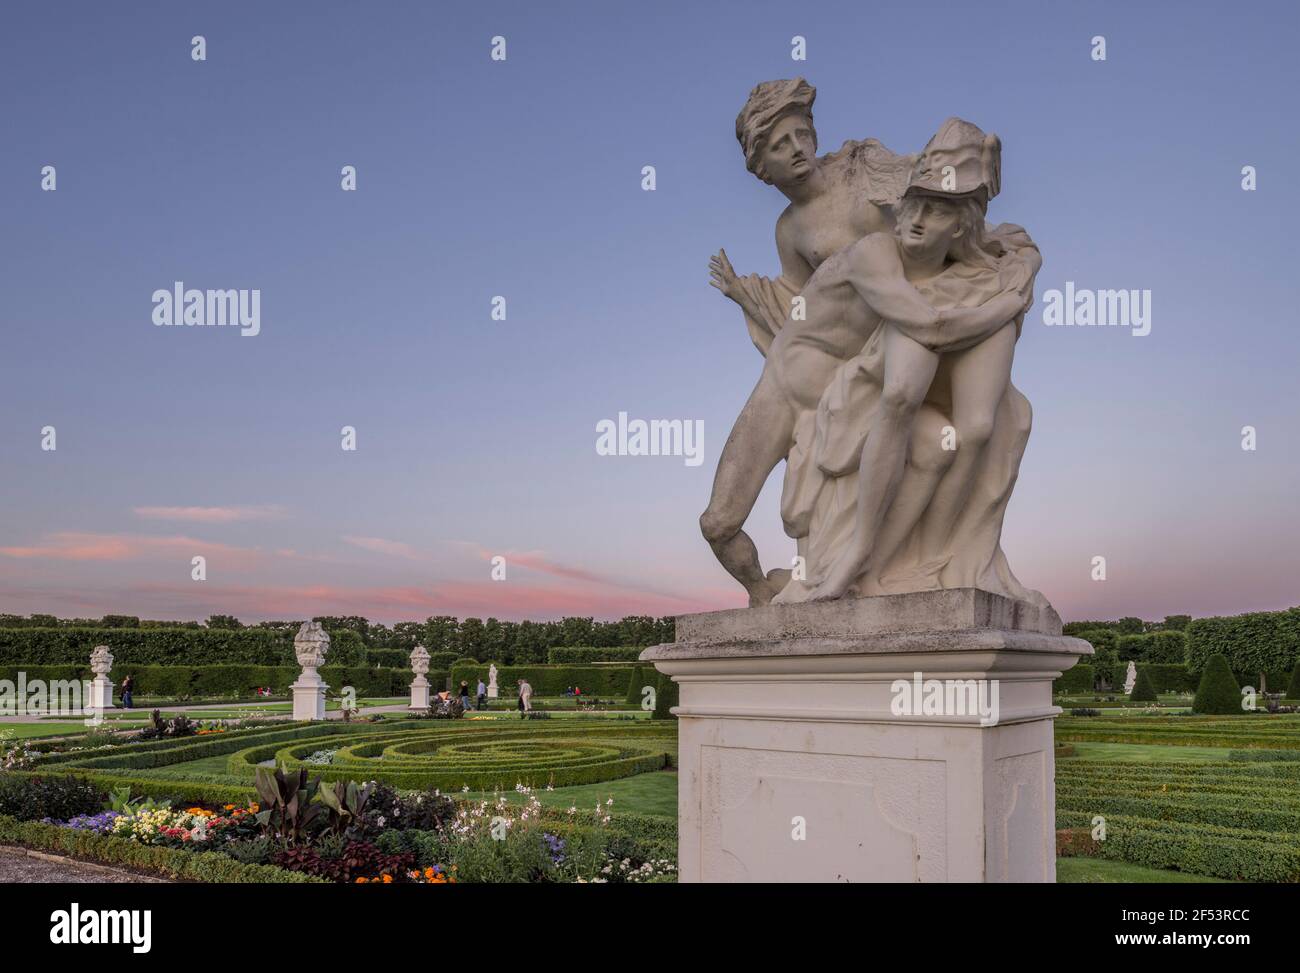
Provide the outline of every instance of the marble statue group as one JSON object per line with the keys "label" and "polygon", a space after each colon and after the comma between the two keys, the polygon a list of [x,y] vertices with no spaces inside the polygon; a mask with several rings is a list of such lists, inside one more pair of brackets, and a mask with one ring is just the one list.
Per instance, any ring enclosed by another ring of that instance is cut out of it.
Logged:
{"label": "marble statue group", "polygon": [[[710,259],[711,283],[741,307],[753,342],[765,359],[762,372],[724,447],[701,528],[717,557],[757,605],[969,587],[1044,606],[1043,596],[1020,585],[1000,548],[1001,526],[1030,430],[1030,403],[1009,381],[1013,357],[1042,257],[1024,228],[987,222],[988,208],[1000,190],[1001,140],[967,121],[950,117],[918,155],[896,155],[875,139],[846,142],[839,150],[820,156],[812,112],[816,89],[801,78],[766,82],[754,87],[735,124],[749,172],[780,190],[790,201],[775,225],[780,276],[736,275],[724,249]],[[781,502],[785,532],[797,541],[793,565],[764,571],[744,525],[767,478],[782,460],[786,462]]]}

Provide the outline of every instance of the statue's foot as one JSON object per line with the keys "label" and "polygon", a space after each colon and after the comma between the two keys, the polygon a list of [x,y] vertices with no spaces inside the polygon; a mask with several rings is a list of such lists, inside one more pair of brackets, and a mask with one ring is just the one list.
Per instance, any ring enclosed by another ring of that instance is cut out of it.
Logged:
{"label": "statue's foot", "polygon": [[771,603],[780,590],[766,579],[746,587],[749,597],[749,607],[756,607]]}
{"label": "statue's foot", "polygon": [[772,604],[793,604],[805,602],[809,600],[816,587],[803,582],[791,581],[772,600]]}

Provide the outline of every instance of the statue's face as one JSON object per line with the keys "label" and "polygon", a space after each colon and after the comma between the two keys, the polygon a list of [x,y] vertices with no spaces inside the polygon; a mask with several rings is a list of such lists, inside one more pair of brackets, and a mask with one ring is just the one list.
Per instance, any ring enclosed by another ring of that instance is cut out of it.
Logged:
{"label": "statue's face", "polygon": [[778,187],[800,182],[811,174],[815,165],[816,145],[814,130],[810,120],[806,115],[792,114],[781,118],[774,127],[761,151],[761,169],[769,181]]}
{"label": "statue's face", "polygon": [[930,196],[921,196],[900,211],[898,233],[902,247],[909,253],[918,257],[932,257],[939,254],[946,254],[951,244],[962,232],[959,207],[955,202]]}

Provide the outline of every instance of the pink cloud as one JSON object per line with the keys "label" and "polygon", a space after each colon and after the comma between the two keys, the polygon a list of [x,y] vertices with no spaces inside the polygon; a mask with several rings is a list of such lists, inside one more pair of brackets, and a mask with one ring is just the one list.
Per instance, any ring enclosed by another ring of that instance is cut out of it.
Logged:
{"label": "pink cloud", "polygon": [[403,542],[394,541],[381,538],[353,536],[343,536],[342,540],[354,546],[377,553],[414,560],[420,560],[424,558],[423,554],[413,547]]}
{"label": "pink cloud", "polygon": [[15,558],[29,558],[71,561],[98,561],[121,562],[163,559],[181,557],[188,559],[196,555],[223,555],[232,563],[247,565],[261,556],[256,550],[200,540],[185,536],[154,536],[63,531],[46,535],[38,546],[0,546],[0,554]]}
{"label": "pink cloud", "polygon": [[0,589],[0,600],[10,611],[29,612],[47,610],[53,606],[75,606],[83,614],[128,613],[152,618],[203,619],[212,614],[232,614],[246,621],[308,617],[323,614],[355,614],[386,623],[419,619],[438,614],[512,620],[545,620],[570,615],[615,619],[631,614],[674,615],[742,606],[744,598],[731,589],[701,591],[690,597],[631,591],[612,592],[584,586],[542,587],[506,582],[447,582],[428,586],[351,587],[338,585],[248,586],[176,584],[144,584],[110,590],[100,586],[89,590],[61,587],[43,591],[33,587]]}
{"label": "pink cloud", "polygon": [[188,506],[142,506],[133,508],[135,515],[147,519],[182,521],[201,523],[226,523],[242,521],[271,519],[283,516],[283,508],[275,505],[263,505],[259,506],[224,506],[210,507]]}

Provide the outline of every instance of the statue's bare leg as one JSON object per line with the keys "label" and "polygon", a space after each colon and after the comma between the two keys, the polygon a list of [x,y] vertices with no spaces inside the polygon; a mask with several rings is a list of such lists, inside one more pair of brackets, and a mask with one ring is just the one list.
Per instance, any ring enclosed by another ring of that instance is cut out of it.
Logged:
{"label": "statue's bare leg", "polygon": [[999,405],[1008,387],[1016,337],[1015,325],[1009,324],[973,347],[953,354],[950,360],[954,427],[957,434],[957,451],[952,467],[939,483],[921,532],[921,548],[926,559],[947,553],[953,529],[969,498],[979,463],[992,432]]}
{"label": "statue's bare leg", "polygon": [[951,423],[948,416],[930,405],[921,405],[914,421],[908,460],[895,497],[871,552],[871,562],[879,568],[884,568],[910,535],[926,511],[942,478],[955,458],[955,451],[942,449],[943,429]]}
{"label": "statue's bare leg", "polygon": [[885,371],[882,391],[876,414],[865,442],[860,463],[859,492],[853,537],[812,595],[815,600],[841,597],[853,582],[866,568],[886,514],[894,500],[904,473],[914,418],[928,391],[940,361],[939,356],[891,326],[881,325],[888,330],[883,334]]}
{"label": "statue's bare leg", "polygon": [[787,455],[792,444],[794,417],[785,395],[771,369],[766,367],[763,374],[736,422],[721,454],[708,507],[700,519],[701,530],[724,568],[743,585],[749,594],[751,606],[768,603],[777,592],[763,574],[755,546],[742,528],[772,470]]}

